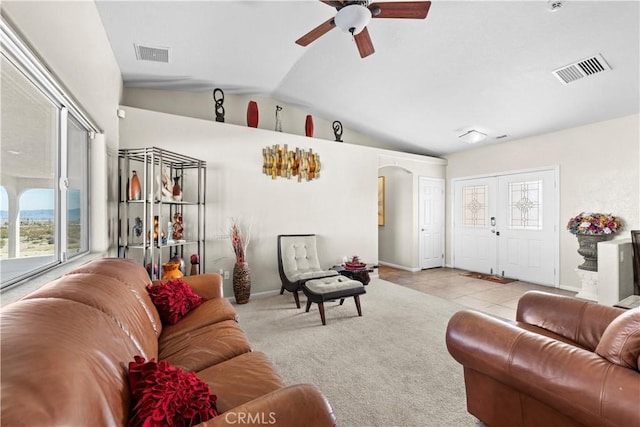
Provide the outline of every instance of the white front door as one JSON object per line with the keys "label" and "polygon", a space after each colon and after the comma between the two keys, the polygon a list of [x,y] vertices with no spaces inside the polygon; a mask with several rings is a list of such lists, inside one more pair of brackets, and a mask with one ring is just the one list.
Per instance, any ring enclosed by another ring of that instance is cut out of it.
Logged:
{"label": "white front door", "polygon": [[419,177],[419,205],[420,249],[420,268],[423,269],[439,267],[443,266],[444,260],[444,180]]}
{"label": "white front door", "polygon": [[558,200],[555,170],[543,170],[532,172],[500,175],[491,177],[456,181],[454,188],[454,264],[456,268],[503,276],[540,284],[557,286],[558,242]]}
{"label": "white front door", "polygon": [[456,268],[488,274],[495,274],[497,262],[497,245],[495,225],[495,210],[497,189],[495,177],[486,178],[457,181],[454,186],[454,203],[455,207],[454,222],[454,264]]}

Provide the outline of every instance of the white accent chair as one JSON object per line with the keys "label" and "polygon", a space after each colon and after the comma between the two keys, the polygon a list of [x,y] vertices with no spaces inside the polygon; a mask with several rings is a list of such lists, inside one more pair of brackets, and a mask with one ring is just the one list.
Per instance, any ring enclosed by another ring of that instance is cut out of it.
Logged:
{"label": "white accent chair", "polygon": [[336,270],[326,270],[321,267],[317,251],[315,234],[296,234],[294,235],[278,235],[277,243],[278,247],[278,267],[282,285],[280,295],[286,290],[293,293],[297,308],[300,308],[300,304],[298,292],[302,290],[302,285],[309,280],[340,275]]}

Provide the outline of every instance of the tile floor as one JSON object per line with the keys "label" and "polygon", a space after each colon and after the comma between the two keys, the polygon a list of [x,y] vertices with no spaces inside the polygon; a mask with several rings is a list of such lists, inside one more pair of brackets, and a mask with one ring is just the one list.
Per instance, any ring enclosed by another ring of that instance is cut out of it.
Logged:
{"label": "tile floor", "polygon": [[515,316],[518,300],[522,294],[529,290],[539,290],[557,294],[575,296],[575,292],[518,281],[506,284],[500,284],[485,280],[462,276],[462,270],[447,268],[439,268],[424,270],[417,272],[410,272],[381,265],[378,270],[379,278],[388,281],[449,300],[470,308],[479,310],[511,320],[515,320]]}

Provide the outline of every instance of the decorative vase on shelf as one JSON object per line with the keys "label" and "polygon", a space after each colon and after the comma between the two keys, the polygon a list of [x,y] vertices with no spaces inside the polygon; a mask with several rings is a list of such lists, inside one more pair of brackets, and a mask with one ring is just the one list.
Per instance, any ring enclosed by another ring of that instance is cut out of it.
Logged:
{"label": "decorative vase on shelf", "polygon": [[250,127],[257,128],[259,119],[258,106],[256,102],[254,101],[250,101],[248,105],[247,112],[247,125]]}
{"label": "decorative vase on shelf", "polygon": [[250,270],[247,262],[242,262],[240,263],[236,262],[234,266],[233,275],[233,286],[234,296],[237,304],[246,304],[249,300],[251,287],[250,274]]}
{"label": "decorative vase on shelf", "polygon": [[169,262],[162,265],[162,280],[169,280],[178,278],[182,278],[184,275],[180,269],[181,265],[180,263]]}
{"label": "decorative vase on shelf", "polygon": [[314,127],[312,115],[308,115],[306,116],[305,127],[305,133],[307,137],[313,137],[314,129]]}
{"label": "decorative vase on shelf", "polygon": [[130,182],[129,191],[129,200],[140,200],[141,196],[141,185],[139,179],[135,170],[132,173],[132,177]]}
{"label": "decorative vase on shelf", "polygon": [[178,176],[177,176],[173,178],[174,182],[174,184],[172,190],[172,196],[174,201],[181,201],[182,199],[182,193],[181,188],[179,184],[180,177]]}
{"label": "decorative vase on shelf", "polygon": [[607,241],[613,238],[613,234],[589,234],[577,233],[576,236],[578,241],[579,247],[577,251],[584,259],[583,264],[579,265],[578,269],[596,272],[598,271],[598,267],[597,263],[598,255],[597,244],[598,242]]}
{"label": "decorative vase on shelf", "polygon": [[199,255],[197,254],[192,254],[190,258],[191,266],[190,276],[191,275],[198,275]]}

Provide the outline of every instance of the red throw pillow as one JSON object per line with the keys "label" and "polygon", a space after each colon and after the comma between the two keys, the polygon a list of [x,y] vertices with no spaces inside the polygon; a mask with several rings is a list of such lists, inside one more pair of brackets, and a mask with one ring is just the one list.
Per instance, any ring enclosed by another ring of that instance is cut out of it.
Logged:
{"label": "red throw pillow", "polygon": [[174,279],[167,282],[161,283],[157,285],[147,285],[146,288],[163,321],[164,322],[171,325],[175,324],[190,311],[204,302],[203,298],[192,291],[192,289],[181,279]]}
{"label": "red throw pillow", "polygon": [[135,356],[135,361],[129,363],[129,386],[135,402],[132,415],[127,426],[132,427],[147,426],[151,427],[174,426],[193,426],[217,416],[216,395],[212,394],[207,384],[200,379],[193,373],[187,373],[163,360],[157,363],[152,360],[147,362],[141,356]]}

